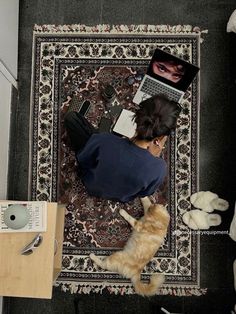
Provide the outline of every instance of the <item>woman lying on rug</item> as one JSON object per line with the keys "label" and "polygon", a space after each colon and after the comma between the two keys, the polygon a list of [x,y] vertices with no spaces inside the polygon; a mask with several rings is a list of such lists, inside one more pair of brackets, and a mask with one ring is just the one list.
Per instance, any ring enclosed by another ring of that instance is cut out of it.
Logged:
{"label": "woman lying on rug", "polygon": [[71,141],[72,146],[76,154],[77,159],[82,180],[89,194],[97,197],[124,202],[130,201],[137,197],[141,197],[148,196],[154,193],[163,181],[167,172],[166,162],[160,156],[168,135],[175,128],[177,119],[180,112],[180,106],[176,103],[167,99],[163,96],[157,95],[140,103],[140,107],[135,114],[135,121],[137,125],[135,137],[131,139],[125,138],[109,133],[100,133],[79,113],[70,108],[65,117],[64,123]]}

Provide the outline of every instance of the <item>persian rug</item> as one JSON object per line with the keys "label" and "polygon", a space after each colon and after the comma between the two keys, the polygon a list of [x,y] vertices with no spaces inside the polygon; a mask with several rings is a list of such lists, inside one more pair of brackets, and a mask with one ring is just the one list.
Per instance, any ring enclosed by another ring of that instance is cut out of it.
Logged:
{"label": "persian rug", "polygon": [[[103,270],[94,265],[88,256],[92,252],[101,257],[106,256],[124,247],[132,229],[118,213],[121,207],[137,218],[142,217],[143,211],[139,198],[126,204],[92,197],[88,195],[78,176],[75,157],[70,148],[63,123],[63,118],[72,97],[76,97],[79,104],[88,98],[92,105],[86,117],[96,128],[105,111],[101,90],[108,83],[114,86],[117,92],[117,96],[112,105],[121,105],[125,108],[133,110],[137,107],[132,100],[144,74],[152,54],[157,47],[180,57],[196,65],[200,65],[200,54],[201,30],[190,26],[163,26],[144,25],[118,26],[100,25],[92,27],[81,25],[66,25],[62,26],[48,25],[35,25],[33,37],[32,88],[32,147],[30,173],[30,193],[33,200],[59,201],[67,205],[64,236],[62,271],[56,283],[65,291],[69,290],[73,293],[81,293],[100,292],[106,289],[112,293],[135,293],[129,280],[122,277],[118,274]],[[166,276],[165,285],[160,289],[160,294],[187,295],[200,295],[207,290],[200,288],[200,234],[191,232],[182,220],[182,215],[191,208],[190,195],[198,190],[198,145],[199,87],[199,77],[196,77],[181,102],[182,110],[175,133],[169,138],[167,150],[164,157],[168,163],[169,171],[166,181],[158,192],[151,197],[154,202],[167,203],[171,218],[169,230],[165,242],[157,254],[146,266],[142,274],[142,279],[147,281],[152,273],[163,272]]]}

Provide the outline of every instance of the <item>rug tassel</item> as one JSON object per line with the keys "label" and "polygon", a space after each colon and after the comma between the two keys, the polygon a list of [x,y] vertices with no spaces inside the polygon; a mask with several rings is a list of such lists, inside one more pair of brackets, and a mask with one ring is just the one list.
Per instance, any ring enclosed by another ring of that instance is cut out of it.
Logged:
{"label": "rug tassel", "polygon": [[[55,285],[56,287],[60,287],[62,291],[66,292],[70,291],[71,294],[83,294],[98,293],[102,294],[103,291],[106,290],[111,294],[119,295],[132,294],[136,293],[131,285],[123,286],[114,286],[116,285],[111,286],[109,282],[104,282],[95,286],[90,285],[86,284],[82,284],[71,282],[73,283],[68,283],[56,282]],[[199,296],[207,294],[207,289],[205,288],[175,287],[163,287],[158,291],[157,295],[167,295],[180,296],[178,297],[185,296],[194,296],[192,295]]]}

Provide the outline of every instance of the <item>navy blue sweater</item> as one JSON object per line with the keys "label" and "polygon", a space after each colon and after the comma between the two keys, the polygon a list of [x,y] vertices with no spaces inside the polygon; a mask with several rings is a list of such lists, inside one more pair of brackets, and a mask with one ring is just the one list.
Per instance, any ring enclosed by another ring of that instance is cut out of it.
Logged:
{"label": "navy blue sweater", "polygon": [[139,147],[128,140],[109,133],[101,133],[92,135],[83,150],[77,154],[77,158],[82,174],[82,180],[89,194],[98,197],[125,202],[130,201],[137,197],[143,197],[153,194],[158,187],[163,181],[166,174],[166,163],[163,159],[154,157],[148,150]]}

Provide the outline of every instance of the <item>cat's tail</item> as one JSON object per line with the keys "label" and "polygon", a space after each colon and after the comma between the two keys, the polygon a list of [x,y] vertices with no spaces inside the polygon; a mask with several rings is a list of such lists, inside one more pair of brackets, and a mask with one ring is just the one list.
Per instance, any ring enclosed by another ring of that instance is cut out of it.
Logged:
{"label": "cat's tail", "polygon": [[150,281],[149,283],[145,283],[141,282],[140,277],[140,275],[135,275],[135,276],[131,278],[131,280],[134,286],[135,290],[136,293],[141,295],[144,296],[151,296],[156,294],[159,287],[163,284],[165,280],[165,276],[162,274],[155,274],[150,277]]}

